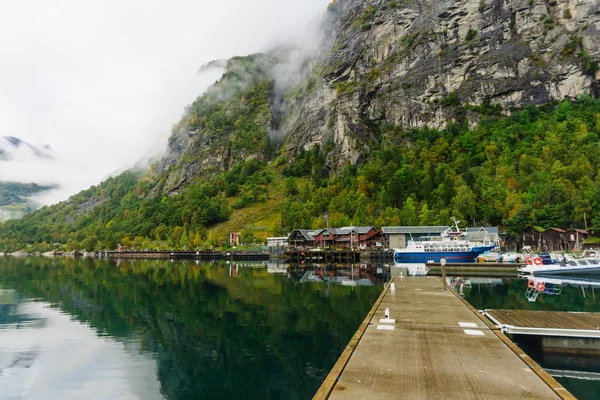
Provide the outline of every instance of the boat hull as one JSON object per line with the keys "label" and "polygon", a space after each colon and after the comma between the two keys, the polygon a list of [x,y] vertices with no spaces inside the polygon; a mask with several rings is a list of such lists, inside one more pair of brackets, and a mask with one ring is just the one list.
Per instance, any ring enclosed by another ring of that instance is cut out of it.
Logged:
{"label": "boat hull", "polygon": [[534,276],[568,275],[600,275],[600,266],[580,266],[558,267],[550,268],[546,267],[532,266],[526,266],[521,269],[522,273],[530,274]]}
{"label": "boat hull", "polygon": [[444,251],[436,252],[414,252],[402,250],[397,250],[394,254],[395,263],[421,263],[440,262],[443,257],[448,263],[475,263],[478,256],[483,253],[493,248],[493,246],[486,246],[484,247],[474,247],[469,251],[459,252],[461,251],[453,252]]}

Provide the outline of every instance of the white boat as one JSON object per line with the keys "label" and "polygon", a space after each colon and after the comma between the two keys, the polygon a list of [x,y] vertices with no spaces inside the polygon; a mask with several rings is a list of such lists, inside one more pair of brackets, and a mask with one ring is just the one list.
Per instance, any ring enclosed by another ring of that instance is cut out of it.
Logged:
{"label": "white boat", "polygon": [[526,265],[520,268],[521,273],[537,276],[544,275],[600,275],[600,260],[592,258],[581,258],[577,259],[563,260],[560,264],[540,265],[532,264],[534,265]]}
{"label": "white boat", "polygon": [[499,248],[495,248],[490,250],[483,253],[477,257],[477,262],[497,262],[502,253],[501,252]]}
{"label": "white boat", "polygon": [[479,255],[498,246],[498,243],[494,243],[488,237],[483,243],[470,241],[466,236],[465,232],[460,231],[457,220],[453,218],[456,230],[449,229],[438,237],[424,237],[419,240],[409,240],[405,249],[394,249],[394,259],[396,263],[418,263],[423,264],[434,262],[440,262],[442,258],[451,263],[455,262],[474,263]]}

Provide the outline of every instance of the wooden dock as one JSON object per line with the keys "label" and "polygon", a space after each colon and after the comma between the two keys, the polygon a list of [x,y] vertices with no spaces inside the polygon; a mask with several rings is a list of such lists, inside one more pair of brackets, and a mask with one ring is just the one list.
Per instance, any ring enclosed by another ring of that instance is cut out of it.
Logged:
{"label": "wooden dock", "polygon": [[[393,279],[384,291],[315,396],[315,399],[432,399],[451,398],[474,399],[574,399],[574,397],[480,314],[452,291],[444,289],[442,281],[435,277],[407,277]],[[389,319],[384,319],[385,309],[389,309]]]}
{"label": "wooden dock", "polygon": [[160,251],[115,251],[99,252],[97,257],[104,258],[129,259],[187,259],[208,260],[253,261],[266,261],[270,259],[270,254],[266,252],[233,251],[229,252],[221,251]]}
{"label": "wooden dock", "polygon": [[544,336],[574,337],[581,338],[600,338],[600,313],[564,312],[541,311],[529,310],[485,310],[484,315],[491,319],[503,332],[511,334],[520,334]]}

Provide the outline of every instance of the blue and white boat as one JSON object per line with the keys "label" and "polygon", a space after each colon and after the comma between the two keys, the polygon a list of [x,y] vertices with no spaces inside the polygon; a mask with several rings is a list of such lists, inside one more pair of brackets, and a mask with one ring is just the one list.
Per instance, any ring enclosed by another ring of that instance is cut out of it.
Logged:
{"label": "blue and white boat", "polygon": [[458,221],[454,220],[456,231],[449,230],[445,232],[440,236],[434,237],[424,237],[417,240],[409,240],[405,249],[394,249],[394,258],[396,263],[424,263],[439,262],[443,259],[450,263],[474,263],[479,255],[496,247],[498,243],[473,242],[467,239],[465,233],[460,231],[458,227]]}

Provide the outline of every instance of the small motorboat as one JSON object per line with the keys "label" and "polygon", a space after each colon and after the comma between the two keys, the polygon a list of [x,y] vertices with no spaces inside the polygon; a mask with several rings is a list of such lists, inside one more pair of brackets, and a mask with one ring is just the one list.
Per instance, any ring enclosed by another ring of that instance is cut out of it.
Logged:
{"label": "small motorboat", "polygon": [[534,262],[519,268],[522,273],[536,276],[545,275],[600,275],[600,260],[594,258],[564,259],[559,264],[546,264],[541,262],[534,258]]}

